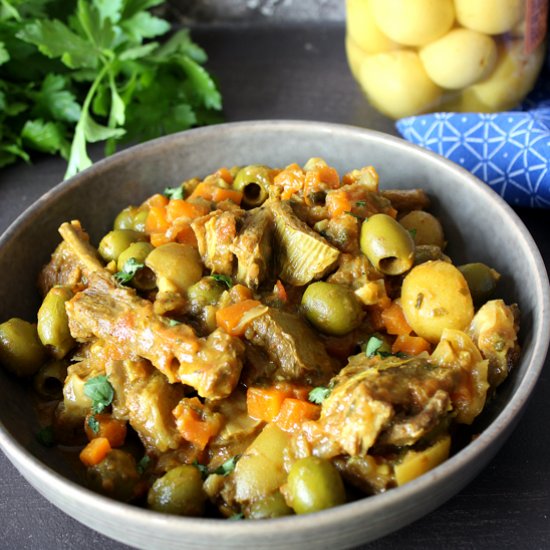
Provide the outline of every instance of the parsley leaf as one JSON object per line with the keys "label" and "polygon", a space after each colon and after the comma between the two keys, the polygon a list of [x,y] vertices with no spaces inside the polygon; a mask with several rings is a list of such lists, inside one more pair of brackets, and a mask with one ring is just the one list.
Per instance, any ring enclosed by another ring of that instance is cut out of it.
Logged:
{"label": "parsley leaf", "polygon": [[138,262],[135,258],[131,257],[125,262],[121,271],[117,272],[114,276],[117,281],[122,284],[125,284],[131,281],[132,279],[139,270],[145,267],[145,264]]}
{"label": "parsley leaf", "polygon": [[94,415],[90,415],[87,420],[87,424],[94,434],[98,434],[99,432],[100,427],[99,423],[95,417]]}
{"label": "parsley leaf", "polygon": [[229,289],[233,287],[233,282],[231,278],[229,276],[220,274],[214,274],[210,276],[212,277],[211,278],[217,282],[225,284]]}
{"label": "parsley leaf", "polygon": [[141,474],[145,472],[149,466],[151,462],[151,458],[147,455],[144,455],[139,461],[137,465],[138,472]]}
{"label": "parsley leaf", "polygon": [[171,23],[150,10],[167,2],[160,0],[77,0],[68,3],[61,0],[0,0],[0,167],[22,159],[29,162],[31,151],[60,155],[68,160],[66,178],[90,166],[92,162],[87,150],[89,142],[105,142],[105,154],[113,153],[121,140],[133,143],[199,125],[221,121],[221,96],[213,79],[203,66],[207,60],[206,54],[191,38],[187,29],[173,31]]}
{"label": "parsley leaf", "polygon": [[100,413],[113,402],[114,394],[114,390],[106,375],[99,375],[86,381],[84,385],[84,394],[92,400],[92,412],[95,414]]}
{"label": "parsley leaf", "polygon": [[229,459],[213,471],[209,473],[225,476],[229,474],[234,470],[235,466],[241,455],[239,454]]}
{"label": "parsley leaf", "polygon": [[164,189],[163,194],[169,198],[172,199],[183,199],[184,197],[184,191],[183,187],[179,186],[175,186],[177,187],[168,187]]}
{"label": "parsley leaf", "polygon": [[308,400],[313,403],[320,404],[331,394],[332,388],[320,386],[314,388],[309,392],[308,396]]}
{"label": "parsley leaf", "polygon": [[368,341],[365,347],[365,354],[370,358],[376,355],[383,357],[387,357],[392,354],[387,350],[387,345],[385,341],[381,339],[376,336],[371,336]]}
{"label": "parsley leaf", "polygon": [[228,520],[232,521],[236,521],[241,520],[244,518],[244,514],[242,513],[235,513],[228,517]]}

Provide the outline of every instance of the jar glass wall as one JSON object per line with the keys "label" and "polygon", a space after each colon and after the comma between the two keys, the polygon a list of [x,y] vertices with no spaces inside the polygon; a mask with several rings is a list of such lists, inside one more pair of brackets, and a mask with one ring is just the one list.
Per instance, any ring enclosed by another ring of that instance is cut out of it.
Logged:
{"label": "jar glass wall", "polygon": [[350,69],[372,105],[387,116],[397,118],[435,111],[492,112],[511,109],[519,103],[534,86],[544,60],[548,0],[346,0],[346,49]]}

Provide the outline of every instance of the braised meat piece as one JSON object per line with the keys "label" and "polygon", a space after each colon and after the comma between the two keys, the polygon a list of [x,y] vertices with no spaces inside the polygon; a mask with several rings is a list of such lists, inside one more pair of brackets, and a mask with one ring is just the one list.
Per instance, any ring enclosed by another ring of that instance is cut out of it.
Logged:
{"label": "braised meat piece", "polygon": [[297,315],[273,308],[269,308],[265,313],[255,318],[246,329],[245,336],[248,341],[264,350],[269,359],[278,367],[272,377],[281,379],[303,381],[312,385],[317,385],[326,383],[334,373],[335,365],[323,346],[316,337],[309,325]]}

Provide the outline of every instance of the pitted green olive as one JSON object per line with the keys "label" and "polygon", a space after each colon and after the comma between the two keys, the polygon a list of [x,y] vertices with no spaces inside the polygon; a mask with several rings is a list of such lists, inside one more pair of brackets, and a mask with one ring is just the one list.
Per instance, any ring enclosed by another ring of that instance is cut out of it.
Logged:
{"label": "pitted green olive", "polygon": [[233,188],[243,193],[242,205],[249,207],[256,207],[262,204],[268,198],[269,190],[273,180],[270,167],[260,165],[249,165],[240,169],[235,178],[233,184]]}
{"label": "pitted green olive", "polygon": [[433,245],[438,246],[442,250],[445,245],[445,240],[442,225],[436,217],[426,211],[420,210],[413,210],[398,220],[400,224],[411,233],[416,246],[427,245]]}
{"label": "pitted green olive", "polygon": [[465,278],[471,293],[474,304],[479,305],[486,301],[490,298],[496,287],[497,282],[500,277],[499,273],[485,264],[476,262],[462,265],[458,268]]}
{"label": "pitted green olive", "polygon": [[19,318],[11,318],[0,325],[0,364],[13,373],[19,376],[33,376],[39,369],[46,358],[46,351],[38,336],[36,325]]}
{"label": "pitted green olive", "polygon": [[189,465],[182,465],[168,471],[165,475],[155,481],[149,491],[147,499],[149,508],[161,512],[178,515],[191,516],[201,516],[204,510],[204,506],[207,496],[203,488],[202,476],[199,470],[195,466]]}
{"label": "pitted green olive", "polygon": [[341,285],[318,281],[309,285],[303,295],[301,304],[306,317],[319,331],[332,335],[344,335],[357,327],[361,323],[363,315],[362,307],[351,289]]}
{"label": "pitted green olive", "polygon": [[69,329],[69,324],[67,314],[65,308],[65,303],[73,297],[73,293],[68,287],[57,286],[50,289],[45,297],[39,310],[37,316],[38,321],[37,328],[38,334],[42,344],[48,348],[55,359],[61,359],[71,350],[75,343]]}
{"label": "pitted green olive", "polygon": [[129,229],[115,229],[106,234],[99,243],[98,249],[99,253],[105,261],[117,261],[119,255],[133,243],[145,239],[145,236],[141,233],[137,231]]}
{"label": "pitted green olive", "polygon": [[42,397],[50,399],[60,399],[62,396],[64,382],[67,376],[67,362],[62,360],[53,360],[43,365],[33,378],[33,385],[36,392]]}
{"label": "pitted green olive", "polygon": [[129,206],[122,210],[115,219],[114,224],[114,229],[134,230],[143,233],[145,230],[145,223],[148,213],[148,208]]}
{"label": "pitted green olive", "polygon": [[388,275],[399,275],[409,270],[413,266],[415,245],[411,235],[401,224],[387,214],[375,214],[364,221],[361,228],[360,245],[362,251],[377,270]]}
{"label": "pitted green olive", "polygon": [[[119,255],[117,262],[117,269],[123,272],[126,262],[132,258],[136,260],[139,263],[144,264],[147,257],[154,248],[149,242],[134,242]],[[149,268],[145,267],[145,268],[138,270],[130,281],[130,285],[140,290],[152,290],[156,285],[156,281],[155,276]]]}
{"label": "pitted green olive", "polygon": [[289,507],[280,491],[276,491],[276,492],[255,501],[250,506],[248,517],[252,519],[260,519],[280,517],[290,515],[293,513],[293,509]]}
{"label": "pitted green olive", "polygon": [[141,486],[141,477],[134,457],[128,452],[118,449],[112,449],[103,460],[93,467],[88,468],[87,474],[89,483],[92,489],[98,492],[102,493],[122,502],[128,502],[139,496],[142,491]]}
{"label": "pitted green olive", "polygon": [[297,514],[311,513],[342,504],[346,502],[346,494],[342,479],[337,469],[329,460],[314,456],[310,456],[296,461],[292,466],[289,472],[286,488],[287,501]]}
{"label": "pitted green olive", "polygon": [[187,292],[190,302],[200,307],[216,304],[224,291],[224,287],[222,283],[217,282],[212,276],[203,278],[189,288]]}
{"label": "pitted green olive", "polygon": [[157,286],[160,292],[184,292],[202,277],[203,266],[198,251],[192,245],[177,243],[167,243],[156,248],[148,255],[145,262],[148,267],[155,273],[157,281]]}

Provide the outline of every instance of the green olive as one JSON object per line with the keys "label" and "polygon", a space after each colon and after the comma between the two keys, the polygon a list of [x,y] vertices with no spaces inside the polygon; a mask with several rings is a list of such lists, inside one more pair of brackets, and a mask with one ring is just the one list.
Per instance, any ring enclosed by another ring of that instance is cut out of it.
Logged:
{"label": "green olive", "polygon": [[293,510],[287,504],[284,497],[280,491],[276,491],[276,492],[255,501],[250,505],[248,517],[254,519],[259,519],[280,517],[293,514]]}
{"label": "green olive", "polygon": [[329,460],[314,456],[298,459],[292,466],[289,472],[286,488],[287,501],[297,514],[311,513],[336,506],[346,502],[346,493],[342,479],[337,469]]}
{"label": "green olive", "polygon": [[480,305],[489,299],[494,291],[501,274],[483,263],[475,262],[477,263],[469,263],[457,267],[466,279],[473,300],[476,305]]}
{"label": "green olive", "polygon": [[444,232],[441,224],[437,218],[428,212],[420,210],[414,210],[399,219],[399,223],[412,234],[415,245],[435,245],[442,249],[444,248],[445,244]]}
{"label": "green olive", "polygon": [[303,295],[301,304],[306,317],[317,329],[324,333],[337,336],[346,334],[359,326],[363,317],[363,310],[353,291],[349,288],[341,285],[318,281],[309,285]]}
{"label": "green olive", "polygon": [[[117,261],[117,269],[122,272],[127,261],[133,258],[139,263],[144,264],[147,257],[154,248],[149,242],[134,242],[120,254]],[[154,274],[149,268],[145,267],[136,272],[129,284],[134,287],[140,290],[151,290],[155,288],[156,284],[156,279]]]}
{"label": "green olive", "polygon": [[73,293],[68,287],[57,286],[50,289],[43,301],[37,315],[38,320],[37,329],[39,337],[43,345],[47,347],[56,359],[61,359],[73,348],[75,341],[70,332],[68,319],[64,304],[73,297]]}
{"label": "green olive", "polygon": [[66,361],[58,360],[53,360],[43,365],[34,377],[33,384],[35,391],[41,396],[48,399],[61,399],[64,383],[67,376],[67,365]]}
{"label": "green olive", "polygon": [[362,251],[377,270],[388,275],[399,275],[406,272],[413,266],[415,245],[411,235],[400,223],[388,215],[379,213],[368,218],[362,223],[360,239],[360,246]]}
{"label": "green olive", "polygon": [[191,303],[195,304],[202,307],[216,304],[224,291],[224,286],[214,279],[214,278],[210,276],[208,277],[204,277],[190,287],[187,292],[188,297]]}
{"label": "green olive", "polygon": [[440,247],[433,245],[419,245],[415,247],[415,254],[414,265],[418,265],[424,263],[428,261],[439,260],[443,260],[445,261],[450,260],[442,251]]}
{"label": "green olive", "polygon": [[145,230],[145,221],[148,214],[148,208],[129,206],[120,212],[115,219],[113,229],[134,230],[143,233]]}
{"label": "green olive", "polygon": [[203,267],[198,251],[191,245],[171,242],[160,246],[154,249],[146,258],[146,265],[155,273],[157,281],[157,286],[160,292],[184,292],[202,277]]}
{"label": "green olive", "polygon": [[269,167],[262,165],[249,165],[240,169],[235,178],[233,184],[233,188],[237,190],[242,191],[243,195],[242,204],[248,207],[256,207],[261,205],[267,198],[269,194],[269,189],[273,180],[272,171]]}
{"label": "green olive", "polygon": [[140,232],[130,229],[115,229],[106,234],[99,243],[98,249],[99,253],[105,261],[117,261],[119,255],[133,243],[145,239],[145,236]]}
{"label": "green olive", "polygon": [[132,500],[141,494],[141,478],[136,461],[130,453],[119,449],[112,449],[103,460],[96,465],[88,468],[87,473],[89,486],[94,490],[120,501],[127,502]]}
{"label": "green olive", "polygon": [[19,376],[32,376],[37,372],[44,362],[46,358],[46,350],[39,339],[36,325],[19,318],[11,318],[0,325],[0,364],[8,370]]}
{"label": "green olive", "polygon": [[204,511],[204,507],[207,497],[203,487],[202,475],[197,467],[190,465],[181,465],[170,470],[163,476],[154,482],[148,493],[147,500],[149,508],[163,513],[188,516],[201,516]]}

